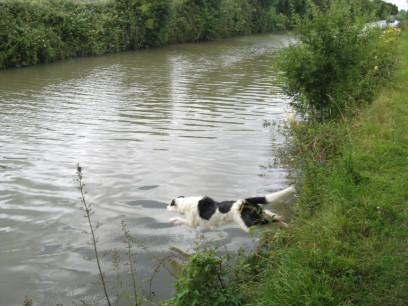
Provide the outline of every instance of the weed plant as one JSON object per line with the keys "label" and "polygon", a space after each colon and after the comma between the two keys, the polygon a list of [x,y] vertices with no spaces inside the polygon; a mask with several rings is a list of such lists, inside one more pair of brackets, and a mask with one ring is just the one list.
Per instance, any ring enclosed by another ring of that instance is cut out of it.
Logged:
{"label": "weed plant", "polygon": [[[122,260],[119,250],[114,250],[110,251],[112,258],[113,267],[116,272],[116,277],[117,285],[115,289],[115,297],[116,305],[119,305],[120,299],[124,299],[132,305],[142,305],[142,301],[149,301],[139,295],[136,280],[135,256],[132,252],[132,249],[136,240],[130,233],[125,222],[123,220],[121,224],[125,247],[125,255],[126,259]],[[77,178],[75,179],[78,183],[78,189],[80,192],[80,198],[83,206],[84,216],[87,220],[88,230],[83,232],[91,236],[90,246],[92,245],[94,257],[90,257],[88,260],[94,259],[97,265],[99,278],[107,305],[112,305],[111,293],[112,289],[109,288],[108,281],[102,269],[101,255],[98,246],[99,241],[96,235],[96,231],[102,224],[98,222],[94,223],[92,216],[95,214],[91,203],[86,200],[86,196],[85,185],[83,181],[83,168],[77,163],[76,172]],[[130,290],[124,283],[122,275],[120,275],[121,267],[122,265],[126,266],[131,278]],[[83,305],[87,305],[86,301],[82,301]]]}
{"label": "weed plant", "polygon": [[[200,235],[195,239],[195,245],[194,252],[188,256],[182,264],[178,277],[174,284],[175,292],[172,298],[166,302],[168,305],[181,306],[200,305],[229,306],[245,304],[243,290],[245,283],[252,280],[259,272],[262,268],[264,264],[263,258],[261,252],[246,251],[241,249],[235,252],[230,252],[225,245],[223,250],[207,237]],[[219,243],[223,238],[221,235]]]}
{"label": "weed plant", "polygon": [[76,174],[77,174],[78,189],[80,192],[82,205],[83,203],[84,216],[87,220],[89,228],[89,231],[85,231],[85,233],[91,236],[90,246],[91,244],[94,250],[95,260],[97,265],[100,278],[104,294],[108,305],[110,306],[111,304],[107,289],[107,283],[105,279],[105,276],[102,270],[99,252],[97,246],[98,241],[95,234],[96,230],[100,227],[100,222],[95,225],[92,222],[91,217],[94,213],[92,208],[92,204],[87,202],[85,196],[86,193],[84,187],[86,186],[83,182],[83,176],[82,167],[77,163],[77,170]]}

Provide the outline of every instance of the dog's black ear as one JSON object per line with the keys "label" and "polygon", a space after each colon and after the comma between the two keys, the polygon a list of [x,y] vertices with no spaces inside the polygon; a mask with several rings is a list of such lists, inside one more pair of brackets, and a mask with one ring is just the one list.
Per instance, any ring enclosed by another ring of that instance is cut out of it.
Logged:
{"label": "dog's black ear", "polygon": [[175,199],[173,199],[170,205],[171,206],[175,206],[176,203],[174,202],[176,202]]}
{"label": "dog's black ear", "polygon": [[179,196],[176,198],[184,198],[184,196]]}

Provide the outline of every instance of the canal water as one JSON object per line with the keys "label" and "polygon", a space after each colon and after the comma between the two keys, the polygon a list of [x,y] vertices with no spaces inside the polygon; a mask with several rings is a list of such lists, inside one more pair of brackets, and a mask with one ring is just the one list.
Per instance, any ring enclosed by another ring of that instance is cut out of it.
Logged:
{"label": "canal water", "polygon": [[[137,285],[147,293],[154,291],[156,301],[169,297],[172,291],[172,277],[165,269],[155,272],[159,264],[155,258],[164,258],[172,253],[173,246],[185,252],[193,252],[195,237],[204,234],[230,250],[253,248],[253,238],[233,224],[213,231],[169,224],[168,219],[175,216],[165,209],[172,198],[181,195],[207,195],[219,200],[231,200],[276,191],[287,186],[287,171],[275,163],[277,149],[284,145],[284,136],[264,122],[282,122],[288,109],[288,101],[275,81],[277,74],[272,65],[276,51],[290,41],[286,35],[264,34],[203,43],[177,45],[99,57],[88,57],[16,70],[0,71],[0,283],[0,305],[22,305],[25,295],[34,301],[34,305],[72,305],[83,300],[93,305],[104,303],[95,262],[85,260],[93,254],[89,236],[83,232],[88,229],[75,179],[76,163],[83,167],[88,200],[94,210],[93,221],[102,223],[96,232],[104,272],[113,301],[116,292],[120,292],[110,251],[116,249],[123,256],[126,250],[121,229],[121,220],[125,221],[131,234],[150,251],[134,246]],[[287,204],[269,209],[288,215]],[[122,277],[128,282],[129,267],[121,266]]]}

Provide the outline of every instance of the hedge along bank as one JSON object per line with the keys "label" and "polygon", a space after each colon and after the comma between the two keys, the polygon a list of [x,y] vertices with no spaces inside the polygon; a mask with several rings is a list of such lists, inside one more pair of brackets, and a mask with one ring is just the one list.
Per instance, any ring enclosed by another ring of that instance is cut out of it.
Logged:
{"label": "hedge along bank", "polygon": [[127,50],[158,46],[169,43],[201,41],[257,32],[270,31],[284,27],[285,17],[277,13],[272,1],[252,0],[118,0],[83,2],[71,0],[45,0],[23,1],[8,0],[0,2],[0,69],[27,66],[55,61],[77,56],[99,55]]}

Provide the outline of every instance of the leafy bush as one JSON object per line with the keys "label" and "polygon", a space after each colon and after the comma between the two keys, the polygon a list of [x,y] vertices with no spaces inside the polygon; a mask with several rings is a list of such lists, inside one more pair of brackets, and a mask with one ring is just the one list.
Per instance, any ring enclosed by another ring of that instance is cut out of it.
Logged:
{"label": "leafy bush", "polygon": [[76,56],[96,55],[127,50],[159,46],[166,43],[213,40],[222,37],[272,30],[280,27],[285,23],[283,15],[275,13],[274,1],[251,0],[116,0],[85,2],[70,0],[3,0],[0,4],[0,69],[25,66],[54,61]]}
{"label": "leafy bush", "polygon": [[215,254],[215,250],[209,250],[191,255],[187,263],[182,270],[182,275],[175,282],[176,293],[169,305],[240,305],[240,300],[226,283],[226,272],[223,268],[223,260]]}
{"label": "leafy bush", "polygon": [[171,0],[113,0],[113,4],[115,11],[119,17],[119,26],[122,32],[126,35],[129,48],[134,49],[144,47],[158,46],[167,40],[168,23],[170,16],[170,4]]}
{"label": "leafy bush", "polygon": [[99,3],[78,3],[67,0],[42,0],[33,2],[17,1],[7,1],[0,3],[0,25],[2,29],[0,47],[0,68],[8,68],[33,65],[39,63],[44,63],[76,56],[95,54],[103,54],[109,52],[121,50],[123,48],[114,46],[112,42],[118,41],[114,26],[110,26],[116,21],[107,4]]}
{"label": "leafy bush", "polygon": [[382,78],[390,76],[394,65],[393,59],[395,51],[392,41],[384,37],[380,28],[367,26],[368,16],[362,10],[357,1],[338,0],[327,2],[322,9],[310,2],[307,17],[298,19],[296,29],[299,39],[299,43],[290,46],[282,55],[280,59],[280,68],[284,71],[287,81],[285,87],[288,94],[294,98],[293,105],[301,114],[306,114],[312,119],[322,121],[326,119],[338,118],[348,112],[356,112],[363,101],[370,101],[375,88],[382,82]]}
{"label": "leafy bush", "polygon": [[174,284],[176,291],[172,298],[166,303],[169,305],[181,306],[200,305],[221,305],[230,306],[243,304],[241,289],[249,279],[259,273],[258,267],[265,262],[259,260],[258,255],[246,254],[242,248],[235,253],[229,252],[220,252],[218,247],[213,246],[215,242],[204,236],[198,236],[195,241],[196,245],[194,254],[188,255]]}
{"label": "leafy bush", "polygon": [[220,24],[221,20],[220,10],[222,1],[216,0],[205,0],[201,1],[195,0],[184,0],[175,7],[175,15],[173,21],[172,29],[174,29],[173,36],[173,40],[178,41],[200,41],[216,39],[220,37],[219,29],[221,28]]}

